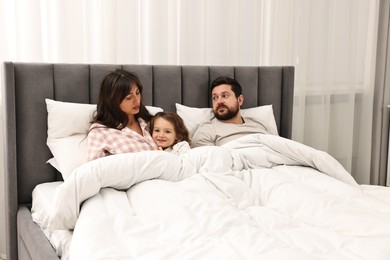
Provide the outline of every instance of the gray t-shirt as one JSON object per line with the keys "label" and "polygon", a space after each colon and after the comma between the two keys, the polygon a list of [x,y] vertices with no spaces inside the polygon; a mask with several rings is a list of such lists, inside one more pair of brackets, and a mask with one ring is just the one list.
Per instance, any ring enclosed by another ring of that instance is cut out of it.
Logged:
{"label": "gray t-shirt", "polygon": [[224,144],[230,141],[249,134],[261,133],[277,135],[277,130],[264,123],[257,121],[252,118],[246,117],[243,124],[237,124],[225,123],[220,121],[215,118],[200,125],[198,129],[195,132],[192,138],[192,147],[206,146],[208,145],[215,146],[219,146]]}

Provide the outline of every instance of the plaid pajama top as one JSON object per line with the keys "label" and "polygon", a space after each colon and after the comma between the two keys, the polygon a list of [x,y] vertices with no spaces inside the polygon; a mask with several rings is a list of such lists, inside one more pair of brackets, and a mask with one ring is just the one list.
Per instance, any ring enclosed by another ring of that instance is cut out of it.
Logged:
{"label": "plaid pajama top", "polygon": [[149,133],[149,126],[143,119],[139,118],[138,120],[143,133],[143,136],[132,130],[126,127],[121,130],[107,127],[101,124],[95,123],[90,127],[91,130],[87,136],[88,156],[88,161],[109,155],[124,153],[145,151],[148,150],[157,150],[157,146]]}

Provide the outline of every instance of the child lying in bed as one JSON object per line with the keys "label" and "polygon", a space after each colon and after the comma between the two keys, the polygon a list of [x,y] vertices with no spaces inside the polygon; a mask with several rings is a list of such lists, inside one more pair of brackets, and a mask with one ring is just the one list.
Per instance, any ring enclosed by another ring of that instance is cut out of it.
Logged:
{"label": "child lying in bed", "polygon": [[175,154],[180,155],[184,153],[190,149],[190,144],[189,133],[181,117],[175,113],[169,112],[157,112],[150,122],[151,135],[154,140],[160,149],[171,152]]}

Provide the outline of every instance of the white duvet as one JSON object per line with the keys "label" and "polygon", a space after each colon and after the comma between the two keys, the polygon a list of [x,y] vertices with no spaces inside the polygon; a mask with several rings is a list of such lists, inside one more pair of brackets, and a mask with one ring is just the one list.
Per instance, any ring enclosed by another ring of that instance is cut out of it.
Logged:
{"label": "white duvet", "polygon": [[337,161],[326,153],[278,136],[256,134],[244,137],[220,147],[204,147],[192,149],[182,156],[159,151],[125,154],[106,157],[88,163],[76,169],[70,177],[55,190],[54,207],[49,224],[50,229],[74,229],[69,251],[70,259],[311,259],[390,259],[390,192],[388,188],[358,185]]}

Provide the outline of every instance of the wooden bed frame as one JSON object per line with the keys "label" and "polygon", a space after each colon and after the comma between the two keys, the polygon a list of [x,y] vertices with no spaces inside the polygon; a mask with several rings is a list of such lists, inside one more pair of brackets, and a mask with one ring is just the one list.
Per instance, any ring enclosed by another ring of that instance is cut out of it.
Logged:
{"label": "wooden bed frame", "polygon": [[144,87],[143,97],[146,105],[157,106],[169,111],[175,111],[175,102],[194,107],[209,107],[209,86],[211,81],[218,76],[224,75],[236,78],[242,84],[245,99],[243,108],[272,104],[279,133],[282,137],[291,138],[294,80],[294,67],[290,66],[265,67],[247,66],[207,66],[96,64],[59,64],[37,63],[22,63],[4,62],[3,67],[4,82],[3,91],[6,131],[5,154],[5,187],[6,197],[7,259],[11,260],[22,259],[59,259],[54,250],[39,227],[32,220],[30,209],[32,191],[37,184],[61,180],[60,174],[46,162],[52,156],[46,144],[47,132],[47,115],[45,98],[61,101],[81,103],[96,103],[102,78],[109,72],[119,67],[135,72],[139,77]]}

